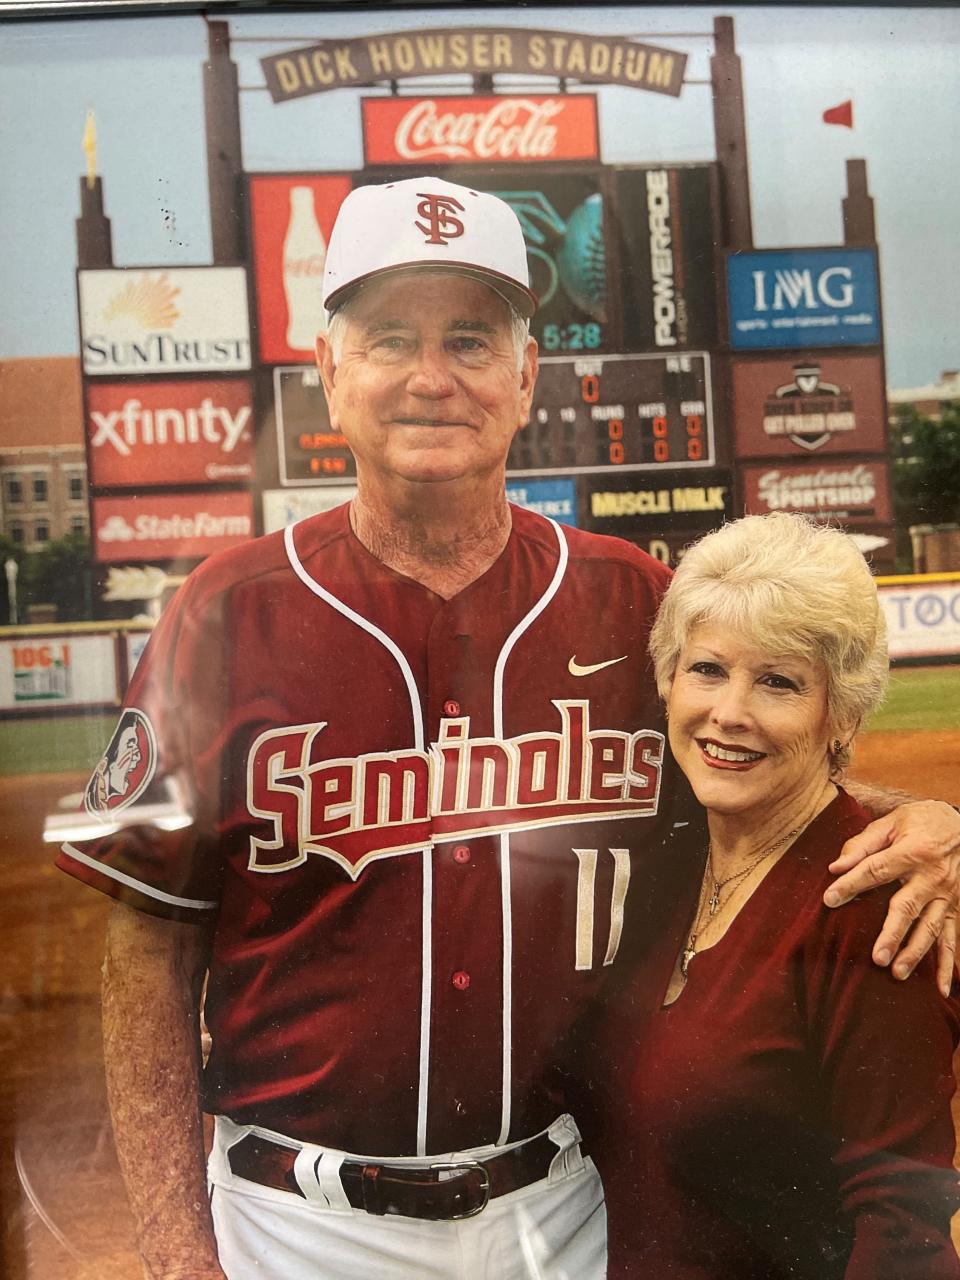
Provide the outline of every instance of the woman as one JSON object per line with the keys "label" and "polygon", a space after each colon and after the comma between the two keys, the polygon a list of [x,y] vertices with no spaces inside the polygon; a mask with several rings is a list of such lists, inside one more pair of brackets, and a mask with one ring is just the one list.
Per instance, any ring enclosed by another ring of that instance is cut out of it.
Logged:
{"label": "woman", "polygon": [[870,963],[870,947],[890,894],[878,890],[836,912],[821,906],[830,861],[869,818],[838,784],[855,733],[884,692],[887,664],[883,618],[868,567],[848,537],[796,515],[741,519],[704,538],[687,553],[666,595],[650,641],[659,688],[667,702],[670,745],[708,817],[709,841],[702,886],[682,943],[662,956],[661,1006],[645,1027],[628,1087],[633,1177],[606,1178],[611,1224],[611,1274],[708,1280],[957,1279],[960,1267],[949,1238],[949,1216],[959,1203],[952,1168],[951,1059],[958,1032],[957,1007],[938,994],[930,966],[904,984]]}

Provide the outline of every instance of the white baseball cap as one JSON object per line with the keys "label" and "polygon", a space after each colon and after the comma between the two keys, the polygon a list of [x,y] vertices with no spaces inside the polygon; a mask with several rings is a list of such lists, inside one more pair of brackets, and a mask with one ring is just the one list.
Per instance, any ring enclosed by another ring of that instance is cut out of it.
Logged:
{"label": "white baseball cap", "polygon": [[498,197],[431,177],[419,177],[385,184],[356,187],[343,201],[330,237],[325,262],[322,300],[327,313],[332,313],[359,287],[373,277],[386,273],[446,271],[479,280],[501,294],[525,319],[533,316],[539,301],[530,288],[525,242],[520,222],[511,207]]}

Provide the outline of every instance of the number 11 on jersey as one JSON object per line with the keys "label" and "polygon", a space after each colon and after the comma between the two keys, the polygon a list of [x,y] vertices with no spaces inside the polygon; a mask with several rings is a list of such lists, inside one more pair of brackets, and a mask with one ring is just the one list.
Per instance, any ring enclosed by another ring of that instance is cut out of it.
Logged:
{"label": "number 11 on jersey", "polygon": [[[599,851],[595,849],[573,849],[579,863],[577,897],[575,970],[591,969],[593,962],[595,915],[595,885]],[[624,918],[624,906],[631,872],[629,849],[609,849],[609,853],[615,861],[611,897],[609,931],[606,951],[603,962],[605,966],[613,962],[620,945]]]}

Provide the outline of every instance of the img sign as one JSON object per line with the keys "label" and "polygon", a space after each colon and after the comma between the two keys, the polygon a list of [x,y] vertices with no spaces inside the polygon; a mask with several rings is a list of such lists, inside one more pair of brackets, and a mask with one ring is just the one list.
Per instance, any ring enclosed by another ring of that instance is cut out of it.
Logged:
{"label": "img sign", "polygon": [[550,97],[529,95],[515,96],[416,98],[368,98],[361,101],[365,159],[368,164],[452,163],[482,161],[513,163],[595,159],[599,153],[596,99],[594,95],[567,94]]}
{"label": "img sign", "polygon": [[170,269],[104,269],[79,271],[78,283],[84,374],[89,375],[130,375],[241,371],[251,368],[246,273],[242,267],[194,267]]}
{"label": "img sign", "polygon": [[190,380],[170,379],[147,382],[91,382],[87,389],[86,422],[91,481],[95,487],[144,488],[184,484],[236,483],[252,476],[253,441],[251,388],[246,380]]}
{"label": "img sign", "polygon": [[738,350],[877,345],[881,342],[877,261],[872,249],[839,248],[835,249],[799,249],[733,253],[727,259],[727,274],[731,348]]}

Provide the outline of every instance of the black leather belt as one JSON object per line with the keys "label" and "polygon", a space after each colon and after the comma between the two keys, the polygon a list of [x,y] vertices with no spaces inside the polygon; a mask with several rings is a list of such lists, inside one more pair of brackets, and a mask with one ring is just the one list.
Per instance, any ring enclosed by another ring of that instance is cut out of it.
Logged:
{"label": "black leather belt", "polygon": [[[427,1220],[452,1220],[468,1218],[482,1211],[488,1201],[545,1178],[559,1147],[544,1133],[524,1143],[481,1160],[437,1162],[425,1167],[343,1161],[339,1173],[345,1195],[352,1207],[377,1215],[391,1214]],[[298,1151],[251,1133],[228,1149],[228,1159],[232,1174],[259,1184],[304,1196],[293,1172]]]}

